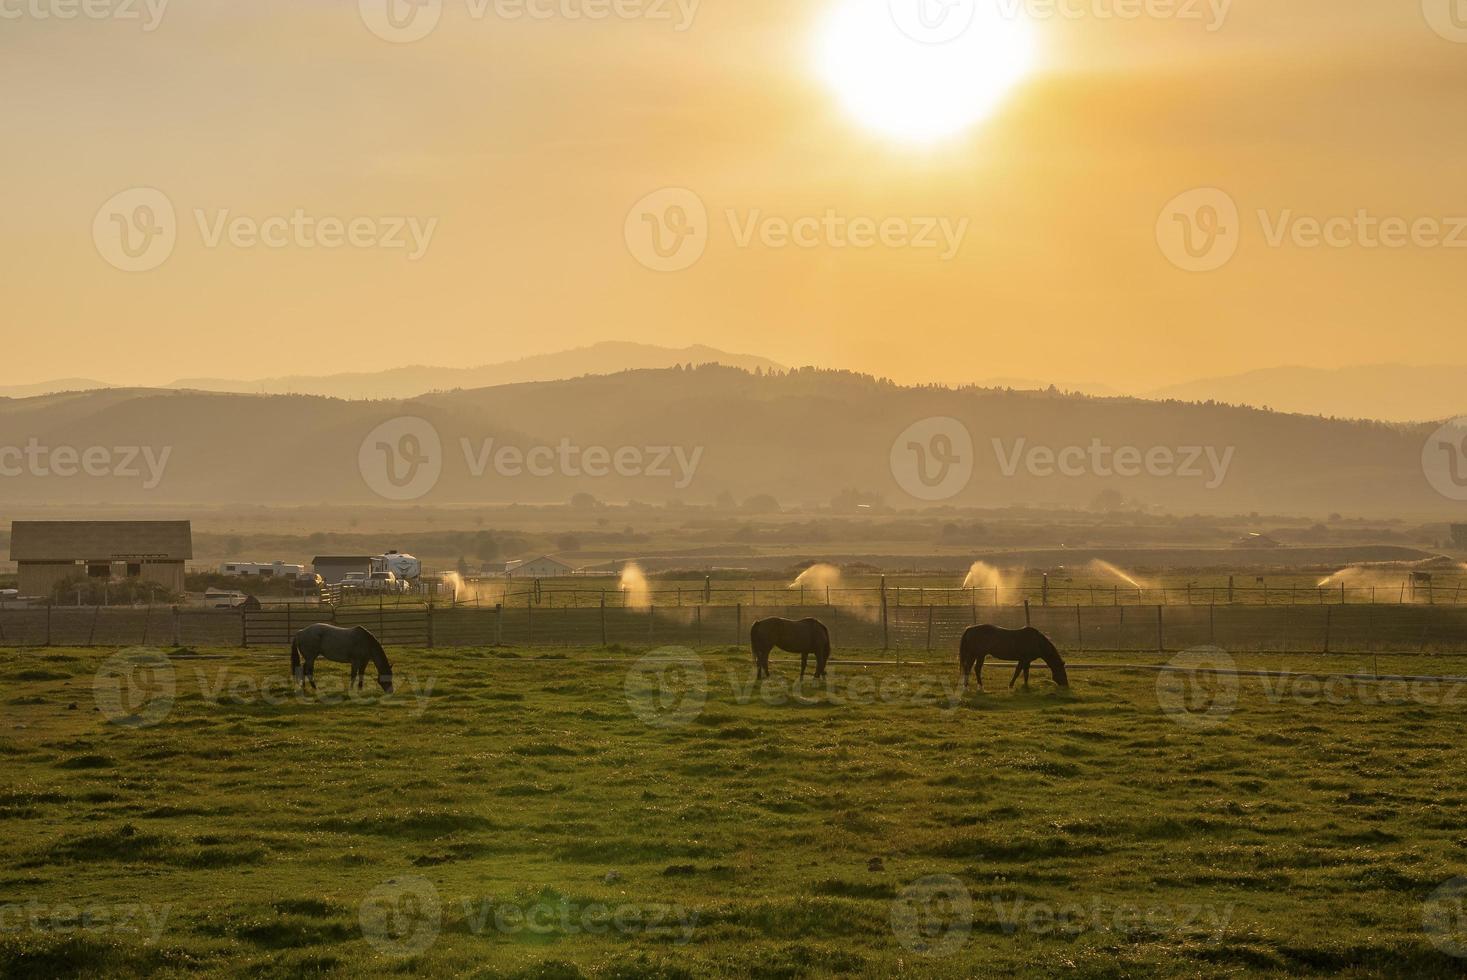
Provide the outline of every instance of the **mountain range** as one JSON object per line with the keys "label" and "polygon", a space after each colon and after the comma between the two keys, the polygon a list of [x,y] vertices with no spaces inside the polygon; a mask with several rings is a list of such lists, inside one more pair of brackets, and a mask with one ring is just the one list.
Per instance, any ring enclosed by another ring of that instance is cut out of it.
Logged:
{"label": "mountain range", "polygon": [[[893,506],[1088,506],[1102,493],[1178,513],[1264,513],[1462,516],[1463,505],[1433,491],[1422,470],[1423,449],[1436,426],[1336,420],[1222,405],[1091,397],[1057,392],[906,386],[848,372],[810,369],[769,373],[712,365],[649,369],[440,392],[402,400],[356,401],[305,395],[253,395],[182,390],[112,389],[0,400],[0,463],[11,467],[0,486],[11,503],[380,503],[403,488],[384,484],[387,461],[408,484],[421,471],[433,477],[401,499],[429,505],[478,502],[562,502],[583,491],[603,500],[711,502],[725,492],[741,499],[765,493],[784,503],[827,503],[844,491]],[[65,477],[25,462],[6,447],[68,450]],[[971,471],[932,497],[913,474],[943,477],[954,466]],[[1117,467],[1122,449],[1146,466]],[[133,475],[116,472],[118,460],[130,453]],[[94,475],[76,472],[91,451]]]}
{"label": "mountain range", "polygon": [[[1467,416],[1467,365],[1417,365],[1377,364],[1333,369],[1284,366],[1194,380],[1157,388],[1129,390],[1101,382],[1007,376],[972,379],[976,387],[1024,390],[1058,390],[1098,397],[1136,397],[1160,401],[1215,402],[1332,418],[1416,422]],[[213,377],[179,378],[161,388],[252,394],[304,394],[356,400],[411,398],[429,393],[529,382],[563,380],[594,374],[607,375],[632,370],[712,363],[749,370],[782,370],[780,363],[757,355],[733,353],[702,345],[674,348],[626,342],[604,342],[586,347],[473,367],[406,366],[385,371],[240,379]],[[21,398],[53,393],[118,387],[111,383],[85,378],[69,378],[0,388],[0,397]]]}
{"label": "mountain range", "polygon": [[[430,392],[572,378],[588,374],[607,374],[636,369],[671,367],[680,364],[716,363],[748,370],[781,368],[778,363],[763,357],[728,352],[702,345],[674,348],[626,342],[610,341],[575,349],[531,356],[520,359],[471,367],[406,366],[382,371],[320,375],[297,375],[252,379],[209,377],[181,378],[159,387],[170,389],[256,394],[304,394],[358,400],[410,398]],[[110,388],[119,385],[93,380],[74,378],[0,388],[0,397],[18,398],[42,394]]]}

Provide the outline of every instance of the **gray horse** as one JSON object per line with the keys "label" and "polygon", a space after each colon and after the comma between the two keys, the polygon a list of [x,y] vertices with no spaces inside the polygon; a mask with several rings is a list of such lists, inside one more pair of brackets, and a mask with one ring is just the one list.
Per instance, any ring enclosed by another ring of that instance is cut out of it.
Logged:
{"label": "gray horse", "polygon": [[387,694],[393,692],[392,667],[381,644],[373,634],[362,626],[344,628],[318,622],[296,633],[291,643],[291,662],[294,681],[304,689],[306,682],[314,689],[314,667],[316,659],[324,657],[327,661],[350,664],[351,676],[349,685],[361,690],[368,660],[378,668],[378,683]]}

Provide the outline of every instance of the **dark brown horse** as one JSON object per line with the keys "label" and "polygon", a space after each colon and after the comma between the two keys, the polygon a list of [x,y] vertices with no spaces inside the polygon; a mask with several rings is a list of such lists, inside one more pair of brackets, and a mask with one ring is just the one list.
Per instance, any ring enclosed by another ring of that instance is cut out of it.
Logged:
{"label": "dark brown horse", "polygon": [[347,628],[319,623],[304,628],[295,634],[291,647],[292,675],[304,691],[307,682],[314,688],[314,666],[318,658],[350,665],[351,675],[348,687],[362,688],[368,661],[378,668],[378,683],[386,693],[393,693],[392,668],[381,644],[373,634],[362,626]]}
{"label": "dark brown horse", "polygon": [[999,661],[1016,662],[1016,669],[1010,683],[1011,689],[1022,673],[1026,687],[1029,682],[1029,670],[1033,661],[1041,660],[1049,666],[1054,682],[1061,687],[1069,687],[1065,663],[1053,643],[1040,631],[1031,627],[1017,630],[1009,630],[990,625],[979,625],[968,628],[963,634],[960,646],[960,664],[965,688],[968,683],[970,670],[976,673],[979,688],[983,688],[982,671],[985,659],[991,657]]}
{"label": "dark brown horse", "polygon": [[816,654],[816,678],[824,678],[831,648],[828,630],[818,619],[808,618],[796,621],[779,618],[770,618],[755,622],[751,628],[750,638],[758,678],[769,677],[769,656],[772,649],[778,648],[787,652],[801,654],[801,680],[804,677],[810,653]]}

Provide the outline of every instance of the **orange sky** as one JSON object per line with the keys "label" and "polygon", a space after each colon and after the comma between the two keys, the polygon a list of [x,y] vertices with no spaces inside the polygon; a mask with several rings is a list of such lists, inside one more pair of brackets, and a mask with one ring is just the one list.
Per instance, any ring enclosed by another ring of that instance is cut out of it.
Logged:
{"label": "orange sky", "polygon": [[[354,0],[174,0],[151,33],[136,22],[38,19],[32,10],[57,0],[0,0],[0,67],[6,179],[0,186],[6,334],[2,384],[76,375],[155,384],[190,375],[254,376],[376,369],[404,363],[478,364],[608,339],[716,346],[918,380],[958,381],[1004,375],[1139,387],[1278,364],[1460,361],[1464,248],[1269,245],[1266,226],[1284,215],[1467,218],[1461,171],[1467,134],[1467,46],[1434,33],[1416,0],[1235,0],[1219,31],[1182,19],[1101,20],[1092,11],[1129,0],[1086,0],[1082,17],[1039,20],[1041,64],[988,121],[938,146],[895,143],[855,123],[814,76],[811,35],[832,0],[701,0],[687,31],[648,18],[595,22],[471,17],[469,0],[446,0],[439,29],[414,44],[390,44],[369,32]],[[846,219],[926,218],[967,223],[955,257],[923,249],[739,246],[734,227],[753,216],[791,219],[829,212]],[[207,230],[222,212],[258,220],[299,211],[313,218],[436,221],[426,252],[414,261],[405,249],[209,246]],[[93,221],[108,198],[135,186],[160,189],[177,211],[177,245],[161,266],[129,274],[110,265],[94,241]],[[1216,270],[1179,270],[1157,244],[1158,217],[1168,200],[1197,187],[1223,188],[1241,211],[1237,256]],[[654,272],[638,262],[624,232],[633,203],[664,186],[692,189],[709,210],[706,252],[684,271]]]}

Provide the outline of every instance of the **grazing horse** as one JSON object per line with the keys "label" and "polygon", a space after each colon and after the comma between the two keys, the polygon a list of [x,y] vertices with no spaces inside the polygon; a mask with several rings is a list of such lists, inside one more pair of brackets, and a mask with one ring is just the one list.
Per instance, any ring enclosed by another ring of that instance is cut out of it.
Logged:
{"label": "grazing horse", "polygon": [[296,633],[291,643],[291,661],[293,677],[303,690],[307,681],[315,689],[314,674],[315,661],[320,657],[332,662],[351,664],[351,675],[349,685],[361,690],[368,660],[378,668],[378,683],[388,694],[393,691],[392,667],[381,644],[373,634],[364,627],[345,628],[319,623],[304,628]]}
{"label": "grazing horse", "polygon": [[801,680],[804,677],[810,653],[816,654],[816,678],[824,678],[831,648],[828,629],[818,619],[808,618],[796,621],[779,618],[770,618],[755,622],[751,628],[750,637],[758,679],[769,677],[769,656],[772,649],[778,648],[787,652],[801,654]]}
{"label": "grazing horse", "polygon": [[1010,683],[1011,689],[1022,673],[1026,687],[1029,682],[1029,670],[1033,661],[1042,660],[1049,666],[1054,682],[1061,687],[1069,687],[1064,661],[1052,642],[1040,631],[1032,627],[1016,630],[1010,630],[991,625],[979,625],[967,628],[961,639],[959,659],[965,688],[968,683],[970,670],[976,674],[979,688],[983,688],[982,671],[985,659],[990,656],[999,661],[1012,661],[1017,663],[1014,675]]}

